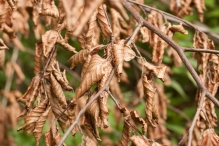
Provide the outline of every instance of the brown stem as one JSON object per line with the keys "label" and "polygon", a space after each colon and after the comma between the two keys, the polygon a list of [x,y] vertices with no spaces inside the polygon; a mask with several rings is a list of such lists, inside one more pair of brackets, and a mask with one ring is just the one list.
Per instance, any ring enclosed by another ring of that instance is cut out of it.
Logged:
{"label": "brown stem", "polygon": [[46,71],[49,65],[54,53],[56,49],[56,45],[53,46],[55,47],[53,47],[48,59],[44,68],[43,71],[42,75],[44,75],[44,74]]}
{"label": "brown stem", "polygon": [[211,50],[205,49],[191,48],[183,48],[183,51],[186,52],[201,52],[206,53],[219,54],[219,51],[217,50]]}
{"label": "brown stem", "polygon": [[95,101],[104,90],[106,90],[106,89],[109,85],[109,84],[111,81],[115,73],[115,69],[113,70],[112,70],[108,79],[106,83],[103,87],[104,88],[101,88],[93,98],[81,109],[77,116],[75,120],[68,129],[62,138],[57,146],[62,146],[62,145],[67,137],[68,135],[77,124],[79,122],[80,118],[85,112],[90,105]]}
{"label": "brown stem", "polygon": [[[107,92],[110,96],[112,100],[113,100],[117,107],[120,111],[122,114],[123,109],[122,111],[123,107],[122,109],[121,105],[112,94],[109,90],[106,90]],[[142,133],[142,132],[138,130],[138,129],[134,124],[127,120],[124,121],[126,122],[137,132],[145,139],[148,140]]]}
{"label": "brown stem", "polygon": [[191,121],[188,116],[179,109],[169,104],[167,106],[168,108],[182,116],[183,118],[187,120],[187,122],[191,122]]}
{"label": "brown stem", "polygon": [[197,84],[201,90],[206,92],[207,97],[216,105],[219,107],[219,101],[213,96],[210,93],[206,88],[202,82],[200,78],[195,70],[192,66],[187,58],[184,53],[181,47],[177,44],[171,39],[166,35],[158,29],[146,21],[141,17],[139,13],[137,13],[135,9],[125,0],[120,0],[125,8],[127,9],[136,20],[136,21],[140,22],[143,21],[143,25],[159,36],[161,38],[175,50],[178,54],[184,64],[187,68],[190,73]]}
{"label": "brown stem", "polygon": [[142,22],[139,22],[138,25],[134,31],[128,42],[125,44],[128,46],[135,41],[134,40],[134,39],[136,35],[137,35],[139,31],[142,26]]}
{"label": "brown stem", "polygon": [[191,146],[193,134],[193,131],[197,120],[199,116],[202,109],[202,108],[205,98],[206,93],[204,92],[202,92],[200,99],[200,103],[198,107],[195,115],[193,119],[192,124],[189,129],[188,133],[179,143],[180,146],[186,139],[188,135],[188,146]]}

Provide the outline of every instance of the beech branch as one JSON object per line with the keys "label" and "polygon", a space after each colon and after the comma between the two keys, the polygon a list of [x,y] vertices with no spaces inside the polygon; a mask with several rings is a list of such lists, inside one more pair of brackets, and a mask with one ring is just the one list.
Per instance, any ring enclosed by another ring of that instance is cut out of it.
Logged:
{"label": "beech branch", "polygon": [[185,52],[199,52],[206,53],[219,54],[219,51],[217,50],[211,50],[205,49],[191,48],[183,48],[181,49]]}
{"label": "beech branch", "polygon": [[69,134],[72,130],[77,124],[79,121],[81,117],[86,111],[89,106],[95,101],[104,90],[106,90],[109,85],[109,84],[111,81],[115,73],[116,68],[115,70],[114,68],[111,72],[109,77],[106,83],[103,87],[104,88],[101,88],[93,98],[81,109],[77,116],[75,120],[68,129],[60,141],[58,145],[58,146],[62,146],[62,145]]}
{"label": "beech branch", "polygon": [[143,21],[143,26],[147,27],[149,29],[156,34],[161,38],[175,50],[178,54],[184,64],[187,68],[190,73],[195,81],[199,87],[203,92],[206,92],[206,96],[216,105],[219,107],[219,101],[207,90],[205,86],[202,82],[199,76],[195,70],[192,66],[187,58],[184,53],[182,47],[181,47],[166,35],[158,29],[152,25],[148,22],[144,20],[136,10],[125,0],[120,0],[123,5],[131,14],[136,20],[136,21],[140,22]]}

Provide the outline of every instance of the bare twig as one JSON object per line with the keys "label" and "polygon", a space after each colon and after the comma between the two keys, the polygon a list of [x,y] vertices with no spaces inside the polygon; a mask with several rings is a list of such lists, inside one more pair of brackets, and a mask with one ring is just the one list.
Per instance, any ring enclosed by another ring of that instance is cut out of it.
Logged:
{"label": "bare twig", "polygon": [[[7,79],[4,91],[6,93],[10,91],[11,86],[14,74],[14,69],[12,68],[10,73]],[[16,46],[13,50],[13,52],[10,62],[16,62],[17,58],[18,58],[19,50]],[[2,107],[6,107],[7,106],[7,102],[8,102],[7,98],[3,96],[2,103]]]}
{"label": "bare twig", "polygon": [[219,54],[219,51],[217,50],[211,50],[205,49],[191,48],[183,48],[183,51],[186,52],[199,52],[206,53]]}
{"label": "bare twig", "polygon": [[192,124],[189,129],[188,133],[179,143],[180,146],[183,142],[184,144],[184,142],[187,138],[188,135],[188,146],[191,146],[193,134],[193,131],[197,120],[199,116],[202,109],[203,104],[205,99],[206,92],[204,91],[203,91],[200,98],[200,102],[195,115],[193,119]]}
{"label": "bare twig", "polygon": [[192,66],[187,58],[184,53],[181,47],[171,39],[165,34],[155,27],[146,21],[141,17],[139,13],[137,13],[135,9],[125,0],[120,0],[125,8],[127,9],[136,20],[137,21],[139,22],[141,20],[143,21],[143,25],[159,36],[161,38],[175,50],[178,54],[184,64],[187,68],[190,73],[197,84],[201,90],[206,92],[206,96],[216,105],[219,107],[219,101],[213,96],[211,94],[206,88],[204,84],[202,82],[199,76],[195,70]]}
{"label": "bare twig", "polygon": [[54,53],[56,49],[56,45],[54,45],[48,59],[44,68],[43,71],[42,75],[44,75],[44,74],[46,71],[49,65]]}
{"label": "bare twig", "polygon": [[139,21],[138,24],[138,25],[134,31],[132,35],[126,44],[128,46],[133,42],[135,37],[138,33],[140,29],[141,28],[143,23],[141,22],[143,21]]}
{"label": "bare twig", "polygon": [[79,122],[80,118],[85,112],[87,109],[99,96],[109,85],[110,81],[111,81],[114,74],[115,74],[115,70],[114,68],[111,72],[109,77],[106,83],[103,87],[104,88],[101,88],[93,98],[81,109],[77,116],[75,120],[68,129],[60,141],[58,145],[58,146],[62,146],[63,143],[69,134],[72,130],[77,124]]}
{"label": "bare twig", "polygon": [[[112,94],[109,90],[106,90],[108,94],[109,94],[111,98],[114,102],[122,114],[124,108],[122,108],[120,104]],[[138,133],[144,138],[147,140],[148,140],[148,138],[144,136],[140,130],[138,130],[138,128],[133,124],[129,121],[127,120],[124,121],[126,122]]]}

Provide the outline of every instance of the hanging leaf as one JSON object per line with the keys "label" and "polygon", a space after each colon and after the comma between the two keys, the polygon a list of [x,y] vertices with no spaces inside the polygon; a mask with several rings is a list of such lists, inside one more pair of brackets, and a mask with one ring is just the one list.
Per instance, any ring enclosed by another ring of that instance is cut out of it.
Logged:
{"label": "hanging leaf", "polygon": [[172,25],[169,29],[173,32],[179,32],[183,34],[188,34],[188,31],[184,29],[183,25],[182,27],[182,22],[180,25]]}
{"label": "hanging leaf", "polygon": [[120,82],[120,79],[122,75],[123,65],[124,56],[125,40],[120,40],[118,43],[114,44],[113,49],[112,47],[113,53],[113,57],[115,64],[115,65],[117,68],[117,72],[118,82]]}
{"label": "hanging leaf", "polygon": [[33,109],[26,115],[24,119],[25,121],[24,125],[19,128],[18,131],[22,130],[26,130],[24,131],[28,134],[32,133],[35,129],[37,124],[37,121],[41,118],[42,114],[46,111],[48,104],[48,99],[44,99],[40,104]]}
{"label": "hanging leaf", "polygon": [[125,45],[124,50],[124,59],[125,61],[129,61],[135,58],[136,56],[135,52],[130,48],[130,46]]}
{"label": "hanging leaf", "polygon": [[101,80],[105,73],[105,71],[109,63],[108,61],[102,58],[97,54],[92,56],[90,63],[87,70],[90,71],[85,74],[83,79],[78,88],[76,91],[75,97],[73,98],[72,102],[77,99],[84,95],[87,90],[91,88],[92,85],[96,83],[100,80]]}
{"label": "hanging leaf", "polygon": [[112,34],[112,29],[111,31],[110,25],[109,23],[106,15],[108,14],[106,12],[105,14],[104,5],[102,5],[98,7],[98,11],[97,15],[98,21],[99,22],[103,37],[103,39],[105,39]]}
{"label": "hanging leaf", "polygon": [[36,145],[39,145],[39,141],[41,137],[43,128],[45,123],[47,119],[47,117],[49,113],[51,107],[49,105],[46,110],[44,111],[46,112],[43,112],[39,119],[37,121],[35,125],[35,129],[33,130],[33,134],[35,138],[36,142]]}
{"label": "hanging leaf", "polygon": [[[52,124],[52,126],[51,126],[49,131],[45,133],[45,145],[48,146],[52,146],[57,145],[60,141],[62,137],[61,136],[58,130],[58,128],[56,124]],[[65,142],[64,144],[63,142],[62,146],[66,146]]]}
{"label": "hanging leaf", "polygon": [[21,68],[16,62],[12,62],[11,65],[15,72],[15,73],[18,77],[20,81],[23,81],[25,78],[25,76]]}
{"label": "hanging leaf", "polygon": [[50,102],[53,113],[56,118],[59,118],[58,121],[59,124],[62,129],[63,132],[65,128],[68,121],[68,117],[67,112],[64,112],[65,109],[62,108],[58,100],[52,91],[51,85],[49,84],[47,84],[46,87],[46,92],[49,99],[49,103]]}
{"label": "hanging leaf", "polygon": [[63,47],[65,49],[71,52],[77,53],[76,49],[67,43],[66,44],[64,40],[57,40],[56,43],[57,43]]}
{"label": "hanging leaf", "polygon": [[8,48],[5,44],[3,40],[0,38],[0,50],[7,50]]}
{"label": "hanging leaf", "polygon": [[206,145],[211,146],[215,146],[219,145],[219,137],[214,131],[214,129],[208,129],[204,131],[203,136],[201,143],[201,146],[208,146]]}
{"label": "hanging leaf", "polygon": [[60,84],[59,84],[53,75],[53,74],[50,75],[50,79],[51,87],[52,91],[57,98],[59,103],[64,110],[67,106],[67,104],[66,99]]}
{"label": "hanging leaf", "polygon": [[41,62],[41,56],[43,52],[42,45],[42,43],[36,43],[35,47],[36,45],[35,49],[36,47],[35,52],[35,58],[34,71],[35,75],[41,71],[41,65],[40,60]]}
{"label": "hanging leaf", "polygon": [[147,130],[147,123],[143,120],[145,119],[140,118],[137,112],[135,111],[131,111],[130,114],[131,114],[131,118],[132,118],[134,122],[142,125],[142,133],[145,134]]}
{"label": "hanging leaf", "polygon": [[156,90],[156,88],[154,86],[154,82],[151,78],[149,74],[149,76],[143,75],[142,82],[143,82],[145,98],[146,100],[146,116],[147,120],[151,126],[156,127],[158,123],[158,117],[159,119],[158,114],[157,107],[155,107],[154,98]]}
{"label": "hanging leaf", "polygon": [[50,30],[48,31],[43,35],[42,36],[43,53],[45,57],[48,57],[57,40],[58,36],[58,32],[54,30]]}
{"label": "hanging leaf", "polygon": [[120,145],[123,146],[127,146],[129,142],[131,128],[127,122],[124,122],[123,131],[122,132],[122,136],[120,141]]}
{"label": "hanging leaf", "polygon": [[4,69],[5,55],[5,50],[0,50],[0,70],[3,70]]}
{"label": "hanging leaf", "polygon": [[130,137],[130,141],[135,145],[133,146],[151,146],[151,144],[147,139],[142,137],[143,136],[139,136],[133,135],[134,136]]}
{"label": "hanging leaf", "polygon": [[18,102],[19,101],[25,104],[28,108],[32,108],[33,104],[33,103],[35,100],[38,90],[40,87],[40,76],[38,74],[32,79],[31,83],[28,88],[24,95],[22,97],[18,98]]}

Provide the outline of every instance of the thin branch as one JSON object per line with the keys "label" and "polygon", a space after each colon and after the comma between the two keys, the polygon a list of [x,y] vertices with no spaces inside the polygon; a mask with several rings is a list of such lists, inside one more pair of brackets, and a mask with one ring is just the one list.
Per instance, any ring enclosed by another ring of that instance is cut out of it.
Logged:
{"label": "thin branch", "polygon": [[43,71],[42,75],[44,75],[44,74],[46,71],[50,63],[54,53],[56,49],[56,45],[54,45],[48,59],[44,68]]}
{"label": "thin branch", "polygon": [[134,31],[128,42],[125,44],[128,46],[133,42],[135,37],[138,33],[143,24],[141,20],[140,22],[139,20],[138,25]]}
{"label": "thin branch", "polygon": [[188,135],[188,146],[191,146],[193,134],[193,131],[197,120],[199,116],[202,109],[202,108],[205,98],[206,93],[204,92],[203,91],[200,98],[200,102],[195,115],[193,119],[192,124],[189,129],[188,133],[179,143],[180,146],[183,142],[184,144],[184,142],[187,138]]}
{"label": "thin branch", "polygon": [[[12,68],[8,78],[7,79],[4,91],[5,93],[9,92],[12,84],[12,82],[14,75],[14,69]],[[13,52],[10,62],[16,62],[17,59],[19,54],[19,50],[16,46],[13,50]],[[2,102],[2,106],[3,108],[7,106],[7,102],[8,102],[7,98],[3,96]]]}
{"label": "thin branch", "polygon": [[62,145],[69,134],[72,130],[77,124],[79,122],[80,118],[85,112],[87,109],[99,96],[109,85],[109,84],[111,81],[115,73],[115,69],[114,68],[111,72],[109,77],[106,83],[97,93],[83,108],[84,109],[81,109],[77,116],[75,120],[68,129],[60,141],[58,145],[58,146],[62,146]]}
{"label": "thin branch", "polygon": [[[106,90],[108,94],[109,94],[111,98],[114,102],[122,114],[124,108],[122,108],[120,104],[112,94],[109,90]],[[140,130],[138,130],[138,129],[134,124],[127,120],[124,121],[126,122],[138,133],[144,138],[147,140],[150,140],[148,138],[144,136]]]}
{"label": "thin branch", "polygon": [[128,0],[128,2],[138,5],[141,7],[145,7],[144,8],[147,12],[151,12],[149,11],[154,10],[158,12],[163,13],[163,14],[166,18],[167,20],[179,23],[181,23],[185,26],[192,28],[201,32],[204,32],[216,39],[218,40],[219,38],[219,34],[212,32],[211,31],[207,26],[202,23],[199,25],[192,24],[191,22],[185,20],[170,14],[155,8],[151,7],[147,5],[141,4],[137,2],[130,0]]}
{"label": "thin branch", "polygon": [[181,47],[171,39],[165,34],[162,32],[157,28],[152,25],[148,22],[143,19],[140,15],[141,14],[137,13],[135,9],[125,0],[120,0],[125,8],[127,9],[136,20],[136,21],[140,22],[140,20],[143,21],[143,25],[159,36],[161,38],[175,50],[178,54],[184,64],[187,68],[190,73],[197,84],[201,90],[206,92],[207,97],[216,105],[219,107],[219,101],[213,96],[211,94],[206,88],[202,82],[199,76],[195,70],[192,66],[187,58],[184,53]]}
{"label": "thin branch", "polygon": [[68,69],[70,68],[65,65],[59,62],[60,69],[61,68],[65,70],[74,77],[76,78],[74,79],[78,79],[76,80],[81,81],[81,77],[75,72],[70,69]]}
{"label": "thin branch", "polygon": [[211,50],[205,49],[191,48],[183,48],[183,51],[186,52],[201,52],[206,53],[219,54],[219,51],[217,50]]}

